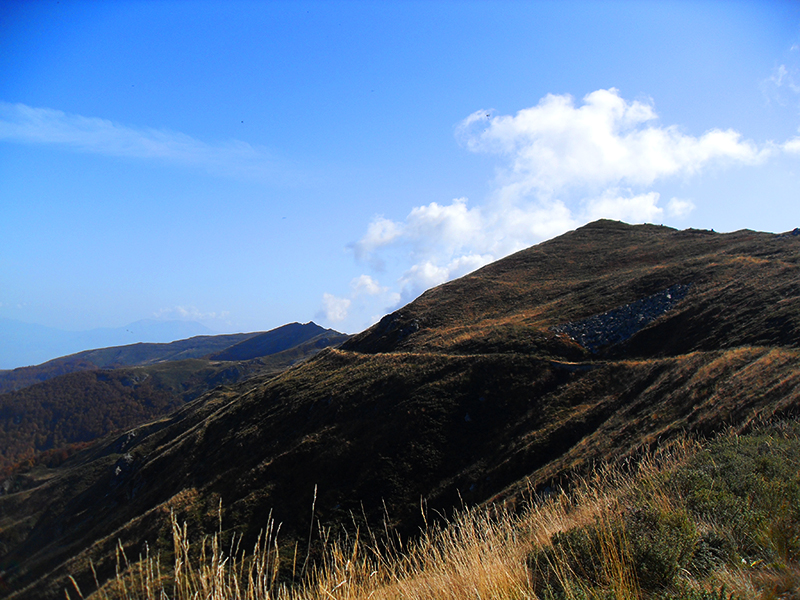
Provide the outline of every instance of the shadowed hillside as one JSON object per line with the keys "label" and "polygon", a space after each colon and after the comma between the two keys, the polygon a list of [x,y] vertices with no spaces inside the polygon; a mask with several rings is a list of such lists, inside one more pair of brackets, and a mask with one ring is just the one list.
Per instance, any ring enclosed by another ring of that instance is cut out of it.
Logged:
{"label": "shadowed hillside", "polygon": [[312,499],[317,520],[328,527],[352,522],[353,514],[380,524],[385,505],[389,519],[401,534],[412,534],[420,524],[420,503],[432,514],[460,505],[499,501],[514,507],[528,486],[539,489],[564,485],[598,461],[628,458],[682,433],[709,435],[730,427],[741,428],[760,420],[795,414],[800,406],[800,237],[745,231],[727,234],[600,221],[516,254],[428,292],[337,349],[331,349],[270,379],[255,377],[231,387],[214,390],[159,421],[142,426],[76,454],[57,469],[36,468],[11,486],[19,491],[0,497],[1,559],[7,584],[16,598],[61,597],[69,572],[84,589],[91,589],[90,558],[102,579],[113,574],[117,539],[135,556],[147,541],[152,552],[172,549],[170,510],[202,531],[218,527],[216,510],[222,499],[225,527],[244,533],[243,545],[252,545],[271,510],[290,546],[308,535]]}
{"label": "shadowed hillside", "polygon": [[21,390],[0,395],[0,474],[7,476],[12,471],[40,460],[51,462],[59,457],[66,458],[72,446],[92,441],[112,431],[129,428],[169,413],[211,389],[238,381],[259,371],[260,363],[223,363],[192,359],[144,367],[109,370],[92,370],[67,374]]}
{"label": "shadowed hillside", "polygon": [[342,335],[332,329],[325,329],[311,322],[305,324],[291,323],[265,333],[255,335],[230,346],[224,350],[209,357],[214,360],[243,360],[275,354],[309,341],[315,338],[319,338],[320,348],[331,344],[326,343],[326,337]]}
{"label": "shadowed hillside", "polygon": [[[257,374],[265,379],[314,355],[322,349],[345,341],[348,336],[309,323],[304,325],[294,323],[263,333],[194,338],[166,344],[145,344],[93,350],[47,363],[41,366],[14,370],[44,378],[42,382],[14,391],[0,394],[0,478],[40,463],[53,467],[88,443],[111,432],[132,427],[167,414],[214,388],[235,383]],[[231,345],[233,350],[224,357],[200,358],[210,351]],[[11,479],[6,479],[2,489],[6,492],[12,490]],[[256,343],[241,347],[237,344],[244,339]],[[63,369],[68,373],[54,375]]]}

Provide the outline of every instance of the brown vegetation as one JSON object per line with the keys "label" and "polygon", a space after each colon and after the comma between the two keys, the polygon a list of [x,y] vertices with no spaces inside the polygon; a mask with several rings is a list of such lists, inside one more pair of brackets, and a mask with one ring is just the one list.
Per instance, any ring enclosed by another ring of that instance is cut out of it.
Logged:
{"label": "brown vegetation", "polygon": [[[91,600],[210,599],[354,600],[401,598],[420,600],[491,598],[607,598],[705,600],[721,598],[797,598],[800,581],[800,431],[797,422],[780,421],[742,435],[729,432],[706,444],[679,438],[634,462],[614,468],[604,465],[570,487],[544,497],[528,496],[524,510],[513,512],[496,505],[459,509],[449,520],[426,524],[419,536],[407,543],[389,533],[356,526],[344,534],[321,528],[317,533],[324,549],[310,570],[299,548],[282,548],[274,519],[248,553],[235,538],[224,544],[221,521],[216,534],[193,540],[187,527],[171,514],[172,551],[169,565],[148,550],[131,564],[122,546],[118,551],[119,568],[115,578],[91,595]],[[66,596],[82,597],[80,586],[74,581]]]}
{"label": "brown vegetation", "polygon": [[[93,350],[42,365],[8,372],[9,376],[20,374],[43,379],[37,384],[24,386],[12,392],[0,393],[0,479],[38,465],[56,466],[81,447],[112,432],[130,428],[166,415],[217,386],[232,384],[257,374],[267,378],[315,354],[323,348],[344,341],[348,336],[311,324],[291,324],[266,333],[222,336],[204,336],[167,344],[138,344],[131,346]],[[178,356],[200,355],[232,343],[229,356],[214,360],[198,358],[174,360]],[[2,492],[12,491],[12,481],[7,478]],[[5,382],[20,384],[24,379],[10,377]],[[98,367],[109,367],[109,361],[117,365],[114,369]],[[132,363],[141,366],[124,368]]]}
{"label": "brown vegetation", "polygon": [[[131,557],[147,548],[166,557],[174,548],[170,510],[193,531],[217,531],[217,507],[224,500],[220,539],[226,549],[236,531],[242,548],[252,548],[269,514],[281,525],[283,565],[291,564],[296,542],[301,563],[310,525],[308,508],[316,488],[314,523],[330,532],[380,522],[386,513],[406,552],[423,521],[419,505],[427,506],[428,527],[457,506],[492,505],[516,520],[528,494],[568,489],[600,463],[634,461],[682,435],[711,436],[728,428],[746,429],[754,423],[795,415],[800,407],[798,331],[800,323],[800,238],[744,231],[726,234],[599,222],[514,255],[427,293],[336,350],[324,350],[312,359],[273,378],[256,377],[228,388],[215,390],[162,419],[73,456],[57,469],[33,469],[19,491],[0,498],[1,567],[15,598],[62,597],[70,574],[82,590],[93,589],[92,560],[99,582],[115,575],[115,550],[120,542]],[[627,325],[625,336],[595,335],[609,344],[585,348],[561,326],[605,314],[591,324],[612,328],[612,318],[654,304],[640,301],[680,285],[686,295],[637,329]],[[616,537],[603,547],[622,558],[609,564],[627,578],[625,548]],[[331,557],[320,542],[311,545],[309,564],[320,570]],[[346,578],[318,586],[321,595],[350,593]],[[607,591],[607,572],[587,583]],[[353,547],[339,552],[344,570]],[[587,530],[581,539],[595,540],[600,533]]]}

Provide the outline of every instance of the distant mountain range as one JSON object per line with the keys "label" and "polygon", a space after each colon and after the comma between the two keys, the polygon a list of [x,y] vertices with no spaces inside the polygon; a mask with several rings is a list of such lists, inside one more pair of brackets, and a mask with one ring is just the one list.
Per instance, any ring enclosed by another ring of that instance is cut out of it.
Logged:
{"label": "distant mountain range", "polygon": [[24,465],[43,463],[51,465],[65,458],[76,449],[112,431],[132,427],[167,414],[215,387],[233,384],[256,374],[268,378],[330,346],[342,343],[348,336],[312,323],[292,323],[267,332],[197,337],[163,344],[143,343],[84,351],[38,365],[0,372],[0,477]]}
{"label": "distant mountain range", "polygon": [[[631,466],[646,452],[677,436],[709,436],[722,431],[741,432],[766,421],[798,418],[800,408],[800,235],[740,231],[726,234],[602,220],[517,253],[429,291],[337,347],[329,331],[272,356],[285,356],[283,370],[259,371],[206,392],[165,416],[109,435],[59,461],[34,463],[15,470],[0,482],[0,570],[8,596],[16,600],[62,598],[71,578],[85,592],[114,574],[119,546],[133,558],[147,548],[151,555],[173,552],[171,514],[195,531],[215,531],[252,549],[270,515],[279,523],[283,544],[277,551],[290,582],[298,546],[309,556],[309,572],[320,548],[309,545],[309,531],[390,531],[404,539],[418,533],[425,520],[452,514],[454,507],[496,503],[515,507],[532,493],[563,489],[605,460]],[[307,335],[294,324],[266,340],[254,336],[213,353],[232,361],[205,360],[208,367],[250,365],[245,358],[268,348],[281,348],[284,334]],[[140,366],[138,383],[128,375],[110,379],[124,400],[131,396],[124,390],[157,378],[152,369],[179,362]],[[11,433],[25,418],[10,407],[3,428]],[[52,380],[20,391],[36,391],[46,409]],[[30,426],[32,440],[42,432]]]}
{"label": "distant mountain range", "polygon": [[164,343],[195,336],[214,334],[211,330],[199,323],[186,321],[141,320],[119,328],[101,328],[84,331],[69,331],[7,319],[0,318],[0,369],[12,369],[24,366],[36,365],[55,358],[90,349],[118,346],[140,342]]}

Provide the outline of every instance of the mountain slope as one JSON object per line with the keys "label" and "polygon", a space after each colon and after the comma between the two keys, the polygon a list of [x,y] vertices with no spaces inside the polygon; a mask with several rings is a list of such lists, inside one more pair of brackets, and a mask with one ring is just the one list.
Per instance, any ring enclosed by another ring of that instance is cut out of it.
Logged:
{"label": "mountain slope", "polygon": [[420,502],[431,511],[447,511],[461,502],[518,501],[522,488],[562,485],[597,460],[627,458],[682,431],[703,435],[769,418],[796,414],[800,405],[800,286],[800,237],[749,232],[721,234],[601,221],[521,252],[430,291],[360,335],[270,379],[253,378],[232,387],[212,391],[169,416],[79,453],[56,469],[35,469],[14,484],[19,491],[0,497],[1,562],[16,598],[61,597],[66,575],[72,573],[85,590],[91,587],[90,558],[103,578],[113,573],[114,547],[118,539],[135,555],[147,539],[152,551],[169,552],[169,510],[199,527],[217,527],[215,510],[222,499],[225,527],[244,532],[244,544],[252,543],[271,510],[289,543],[306,535],[316,486],[315,518],[328,527],[351,522],[353,513],[380,523],[385,504],[390,521],[402,532],[413,532],[420,521]]}
{"label": "mountain slope", "polygon": [[141,343],[88,350],[51,360],[40,365],[0,371],[0,393],[17,390],[64,374],[86,370],[149,365],[163,362],[202,358],[227,361],[246,360],[275,354],[297,346],[319,336],[342,341],[340,333],[309,322],[305,324],[292,323],[264,332],[199,336],[167,343]]}
{"label": "mountain slope", "polygon": [[24,465],[43,460],[50,461],[68,455],[75,444],[84,445],[114,430],[127,429],[169,413],[217,386],[233,383],[262,370],[260,362],[213,362],[205,360],[189,359],[142,367],[107,370],[96,369],[68,374],[13,392],[0,395],[0,476],[5,476]]}
{"label": "mountain slope", "polygon": [[471,352],[482,350],[539,352],[556,356],[589,358],[593,354],[558,336],[552,327],[598,315],[662,292],[675,285],[689,287],[684,301],[664,318],[640,332],[622,348],[603,348],[598,355],[632,352],[637,355],[663,355],[747,344],[776,344],[798,346],[798,308],[794,299],[800,294],[796,248],[800,236],[791,233],[778,235],[745,230],[725,235],[701,230],[678,231],[654,225],[633,226],[611,221],[598,221],[561,237],[517,253],[462,278],[429,290],[413,303],[385,317],[376,326],[351,339],[343,348],[365,352],[410,350]]}
{"label": "mountain slope", "polygon": [[[265,379],[314,355],[323,348],[343,342],[348,336],[309,323],[305,325],[291,324],[265,333],[193,338],[167,344],[144,344],[88,351],[43,365],[38,372],[33,368],[15,370],[39,377],[58,374],[39,383],[0,395],[0,477],[4,477],[18,469],[42,461],[51,465],[66,458],[75,448],[115,430],[132,427],[169,413],[217,386],[232,384],[257,374]],[[235,349],[223,359],[198,358],[214,350],[231,347]],[[256,344],[239,348],[236,343],[242,340],[255,340]]]}

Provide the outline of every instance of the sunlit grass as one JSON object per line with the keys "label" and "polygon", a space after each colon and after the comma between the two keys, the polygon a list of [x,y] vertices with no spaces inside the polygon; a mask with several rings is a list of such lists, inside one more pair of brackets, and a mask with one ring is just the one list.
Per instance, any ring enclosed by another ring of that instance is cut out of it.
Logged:
{"label": "sunlit grass", "polygon": [[[243,551],[236,537],[223,549],[220,532],[193,543],[187,527],[172,516],[173,555],[168,567],[148,552],[131,563],[119,547],[117,576],[89,596],[92,600],[284,599],[288,600],[447,599],[597,598],[709,600],[723,598],[800,598],[800,424],[785,422],[745,435],[726,434],[708,443],[680,439],[634,463],[604,467],[566,489],[538,497],[532,494],[525,510],[514,512],[497,505],[464,508],[450,517],[429,522],[415,539],[404,541],[387,529],[355,526],[340,535],[317,525],[313,542],[323,547],[309,561],[306,543],[281,547],[278,526],[271,520],[252,550]],[[68,598],[83,597],[75,584],[67,593]]]}

